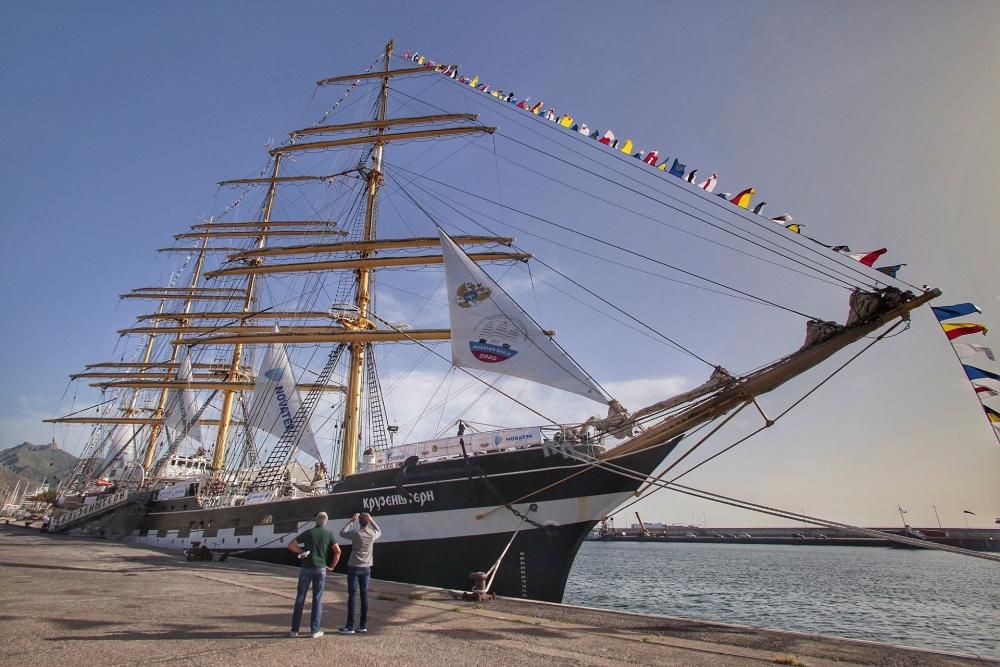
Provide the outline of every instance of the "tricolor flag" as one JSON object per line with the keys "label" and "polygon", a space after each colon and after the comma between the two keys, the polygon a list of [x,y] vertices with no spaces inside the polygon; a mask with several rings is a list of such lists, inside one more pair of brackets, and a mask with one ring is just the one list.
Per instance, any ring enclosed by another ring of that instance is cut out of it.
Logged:
{"label": "tricolor flag", "polygon": [[801,230],[804,226],[797,223],[792,223],[784,226],[789,231],[793,233],[800,234]]}
{"label": "tricolor flag", "polygon": [[538,102],[530,109],[531,113],[536,114],[540,113],[544,104],[543,100]]}
{"label": "tricolor flag", "polygon": [[695,176],[698,170],[699,169],[693,169],[692,171],[688,173],[685,179],[688,183],[694,184],[694,182]]}
{"label": "tricolor flag", "polygon": [[653,166],[655,166],[659,157],[658,150],[651,150],[644,159],[644,162]]}
{"label": "tricolor flag", "polygon": [[963,368],[967,376],[970,381],[981,380],[992,380],[1000,382],[1000,375],[967,364],[963,364]]}
{"label": "tricolor flag", "polygon": [[516,105],[518,108],[527,110],[527,104],[530,99],[530,97],[522,99]]}
{"label": "tricolor flag", "polygon": [[847,253],[851,258],[867,266],[871,267],[878,258],[887,252],[886,247],[873,251],[858,253]]}
{"label": "tricolor flag", "polygon": [[717,173],[713,173],[709,178],[702,182],[698,184],[698,187],[709,192],[713,192],[716,186],[718,179]]}
{"label": "tricolor flag", "polygon": [[907,264],[899,264],[895,265],[880,267],[875,267],[875,270],[883,273],[893,278],[896,278],[898,271]]}
{"label": "tricolor flag", "polygon": [[942,321],[956,317],[976,313],[981,314],[982,311],[974,304],[970,303],[963,303],[950,306],[931,307],[936,318],[940,321]]}
{"label": "tricolor flag", "polygon": [[604,134],[599,140],[599,143],[606,145],[610,145],[615,139],[615,135],[611,130],[607,130]]}
{"label": "tricolor flag", "polygon": [[794,219],[790,214],[786,213],[776,217],[770,218],[773,221],[784,225],[790,222]]}
{"label": "tricolor flag", "polygon": [[734,204],[741,208],[748,209],[752,197],[757,191],[751,187],[739,193],[730,201]]}
{"label": "tricolor flag", "polygon": [[686,169],[686,165],[679,162],[679,159],[675,158],[674,162],[670,168],[668,173],[679,178],[682,178]]}
{"label": "tricolor flag", "polygon": [[756,214],[760,215],[762,210],[766,204],[766,202],[759,202],[754,208],[752,212]]}
{"label": "tricolor flag", "polygon": [[966,322],[960,322],[956,323],[942,323],[941,326],[950,341],[961,336],[978,333],[987,334],[989,329],[979,324]]}
{"label": "tricolor flag", "polygon": [[620,150],[624,153],[631,154],[633,147],[633,143],[631,139],[626,139],[625,143]]}
{"label": "tricolor flag", "polygon": [[997,361],[991,348],[980,345],[968,343],[953,343],[953,347],[960,358],[968,358],[982,352],[989,359],[992,361]]}

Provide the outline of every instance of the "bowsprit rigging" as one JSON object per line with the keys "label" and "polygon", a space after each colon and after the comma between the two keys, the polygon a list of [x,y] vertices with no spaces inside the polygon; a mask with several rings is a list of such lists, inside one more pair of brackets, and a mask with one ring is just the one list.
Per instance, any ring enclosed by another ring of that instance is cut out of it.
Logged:
{"label": "bowsprit rigging", "polygon": [[[566,164],[564,154],[538,149],[467,111],[442,109],[420,116],[421,97],[443,78],[424,67],[393,68],[392,41],[379,60],[362,73],[321,79],[319,91],[348,86],[318,121],[268,149],[268,168],[219,183],[243,191],[224,211],[178,234],[166,253],[183,253],[184,261],[165,286],[135,289],[121,296],[130,304],[156,303],[119,334],[139,343],[133,360],[94,364],[74,376],[114,396],[99,416],[69,415],[52,422],[90,424],[95,429],[80,469],[60,488],[67,511],[51,529],[101,532],[144,544],[179,549],[199,547],[285,563],[288,543],[321,510],[336,520],[366,509],[380,514],[380,578],[465,589],[468,570],[494,562],[482,581],[495,593],[559,601],[582,536],[643,487],[662,485],[652,474],[688,437],[725,419],[851,344],[908,319],[909,313],[939,295],[935,289],[913,294],[884,286],[866,270],[848,270],[837,253],[803,248],[800,240],[743,230],[727,235],[726,252],[738,252],[735,241],[769,253],[769,265],[816,278],[851,295],[850,315],[843,325],[659,257],[655,248],[637,248],[545,213],[547,198],[531,189],[515,206],[500,191],[493,195],[428,175],[435,166],[480,142],[491,142],[494,166],[499,142],[602,181],[609,190],[642,201],[620,209],[638,214],[640,206],[665,207],[722,233],[736,216],[752,216],[738,203],[721,209],[707,190],[677,194],[662,187],[624,183],[614,177],[618,163]],[[612,298],[612,289],[595,285],[589,264],[578,272],[542,259],[538,264],[569,282],[572,308],[529,314],[516,283],[498,280],[486,267],[520,268],[535,256],[515,243],[508,216],[529,221],[528,235],[546,242],[543,230],[556,230],[560,247],[622,258],[619,269],[778,309],[808,320],[802,348],[744,374],[733,373]],[[674,396],[665,390],[647,407],[623,405],[588,367],[595,355],[572,334],[559,343],[547,320],[569,318],[575,334],[596,323],[581,316],[575,302],[610,309],[635,330],[698,362],[707,382]],[[446,435],[439,425],[474,420],[494,396],[503,406],[487,415],[494,428]],[[413,77],[430,85],[416,95],[396,94]],[[402,413],[412,428],[404,439],[390,416]],[[473,376],[457,390],[445,378]],[[489,173],[470,163],[470,178]]]}

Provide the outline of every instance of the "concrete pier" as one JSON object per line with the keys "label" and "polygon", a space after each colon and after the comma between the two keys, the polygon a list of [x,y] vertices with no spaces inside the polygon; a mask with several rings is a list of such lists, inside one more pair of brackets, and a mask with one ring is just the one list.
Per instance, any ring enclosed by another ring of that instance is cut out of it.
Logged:
{"label": "concrete pier", "polygon": [[[319,639],[288,637],[296,572],[290,568],[234,559],[224,562],[185,562],[180,554],[74,537],[39,534],[36,529],[0,526],[0,638],[0,665],[136,665],[141,664],[282,666],[290,664],[401,665],[685,665],[965,665],[998,663],[957,656],[871,643],[686,620],[504,599],[478,605],[458,600],[448,591],[372,581],[368,635],[340,636],[334,631],[345,621],[345,582],[342,576],[330,575],[324,597],[323,626],[328,635]],[[308,601],[302,629],[308,629]]]}

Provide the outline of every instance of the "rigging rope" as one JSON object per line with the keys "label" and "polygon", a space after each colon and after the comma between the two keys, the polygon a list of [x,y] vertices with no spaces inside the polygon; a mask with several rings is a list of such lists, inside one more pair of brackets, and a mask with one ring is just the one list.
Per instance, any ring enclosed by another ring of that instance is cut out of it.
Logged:
{"label": "rigging rope", "polygon": [[[871,277],[855,267],[840,261],[841,258],[837,256],[831,256],[819,250],[808,245],[796,238],[789,238],[780,235],[779,231],[755,219],[748,213],[743,213],[742,210],[733,210],[719,201],[714,201],[714,198],[701,195],[706,201],[730,214],[735,213],[751,224],[765,229],[770,233],[777,235],[784,240],[790,241],[818,256],[826,261],[832,261],[839,267],[848,269],[862,277],[862,284],[866,286],[873,285]],[[509,104],[487,96],[473,95],[474,100],[481,102],[490,102],[498,105],[503,109],[514,114],[514,118],[515,122],[535,134],[570,151],[579,155],[585,159],[608,169],[608,167],[600,162],[595,158],[580,151],[558,143],[553,137],[544,135],[543,133],[529,127],[520,119],[524,117],[522,112]],[[686,193],[698,195],[698,193],[688,193],[680,183],[674,182],[663,176],[651,173],[643,166],[635,163],[634,159],[625,158],[616,154],[611,156],[634,169],[639,169],[644,175],[656,177],[661,181],[674,188],[680,189]],[[584,142],[592,150],[599,150],[595,144],[597,142],[587,141],[574,133],[572,138],[579,142]],[[691,215],[666,203],[639,192],[635,193],[659,202],[665,206],[672,208],[686,215]],[[648,188],[673,200],[680,201],[680,199],[651,186],[646,184]],[[598,174],[593,174],[597,177],[608,181],[623,188],[632,189],[625,185],[612,180]],[[722,222],[725,222],[718,216],[697,208],[685,202],[685,205],[690,206],[703,213]],[[552,125],[535,116],[530,119],[537,123],[544,123],[547,128],[551,129]],[[454,82],[457,85],[467,94],[473,93],[468,87]],[[556,159],[563,161],[572,166],[583,170],[589,172],[589,171],[571,162],[566,161],[556,157]],[[523,144],[528,148],[544,153],[545,152],[530,145]],[[708,224],[715,226],[707,221],[696,216],[690,216]],[[601,155],[608,155],[607,151],[601,150]],[[876,285],[884,283],[876,278]],[[423,102],[434,108],[430,103]],[[559,136],[566,136],[560,132]],[[749,240],[742,237],[738,237],[744,240]],[[761,237],[754,235],[755,239]],[[802,256],[795,253],[798,256]]]}

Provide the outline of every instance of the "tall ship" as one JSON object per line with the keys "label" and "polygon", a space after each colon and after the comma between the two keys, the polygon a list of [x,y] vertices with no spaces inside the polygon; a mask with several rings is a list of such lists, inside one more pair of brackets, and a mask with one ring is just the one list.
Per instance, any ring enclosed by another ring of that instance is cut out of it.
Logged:
{"label": "tall ship", "polygon": [[[666,391],[648,406],[625,406],[585,369],[589,358],[620,353],[616,340],[601,349],[563,349],[552,326],[585,327],[594,316],[571,302],[543,318],[504,277],[539,260],[518,244],[504,215],[532,210],[532,203],[481,195],[478,208],[466,204],[469,193],[435,177],[426,153],[440,141],[479,150],[475,156],[498,162],[497,141],[511,141],[482,116],[532,124],[528,133],[561,133],[584,158],[595,150],[619,159],[628,152],[569,118],[545,118],[546,111],[502,91],[486,90],[451,66],[396,54],[392,41],[367,71],[320,80],[320,92],[337,91],[322,119],[269,146],[263,170],[219,184],[237,198],[217,215],[200,220],[158,251],[176,262],[165,285],[135,288],[120,298],[144,306],[133,325],[121,330],[120,359],[95,362],[71,377],[99,388],[103,396],[93,408],[49,421],[91,428],[86,449],[76,470],[61,485],[62,511],[50,527],[179,551],[202,547],[240,557],[292,564],[287,545],[324,510],[334,526],[357,512],[371,511],[383,529],[374,575],[382,579],[461,589],[470,587],[469,572],[487,571],[491,591],[510,596],[560,602],[579,545],[594,526],[626,502],[671,485],[693,459],[686,457],[736,416],[759,411],[756,399],[819,366],[837,352],[865,338],[883,339],[940,292],[931,288],[904,290],[843,254],[803,240],[768,218],[756,244],[764,249],[794,246],[811,270],[846,284],[840,322],[805,316],[804,344],[745,373],[732,373],[643,322],[642,315],[615,305],[614,292],[587,284],[587,267],[569,278],[623,324],[703,363],[703,383],[679,393]],[[675,161],[668,170],[653,152],[632,163],[721,224],[752,221],[747,205],[722,200]],[[442,107],[431,100],[436,87],[459,99],[473,95],[486,114]],[[576,420],[551,417],[551,406],[562,401],[581,408]],[[705,277],[705,284],[760,303],[765,299]],[[534,215],[527,237],[543,236],[549,217]],[[401,423],[393,401],[417,406]],[[649,307],[668,308],[650,286]]]}

